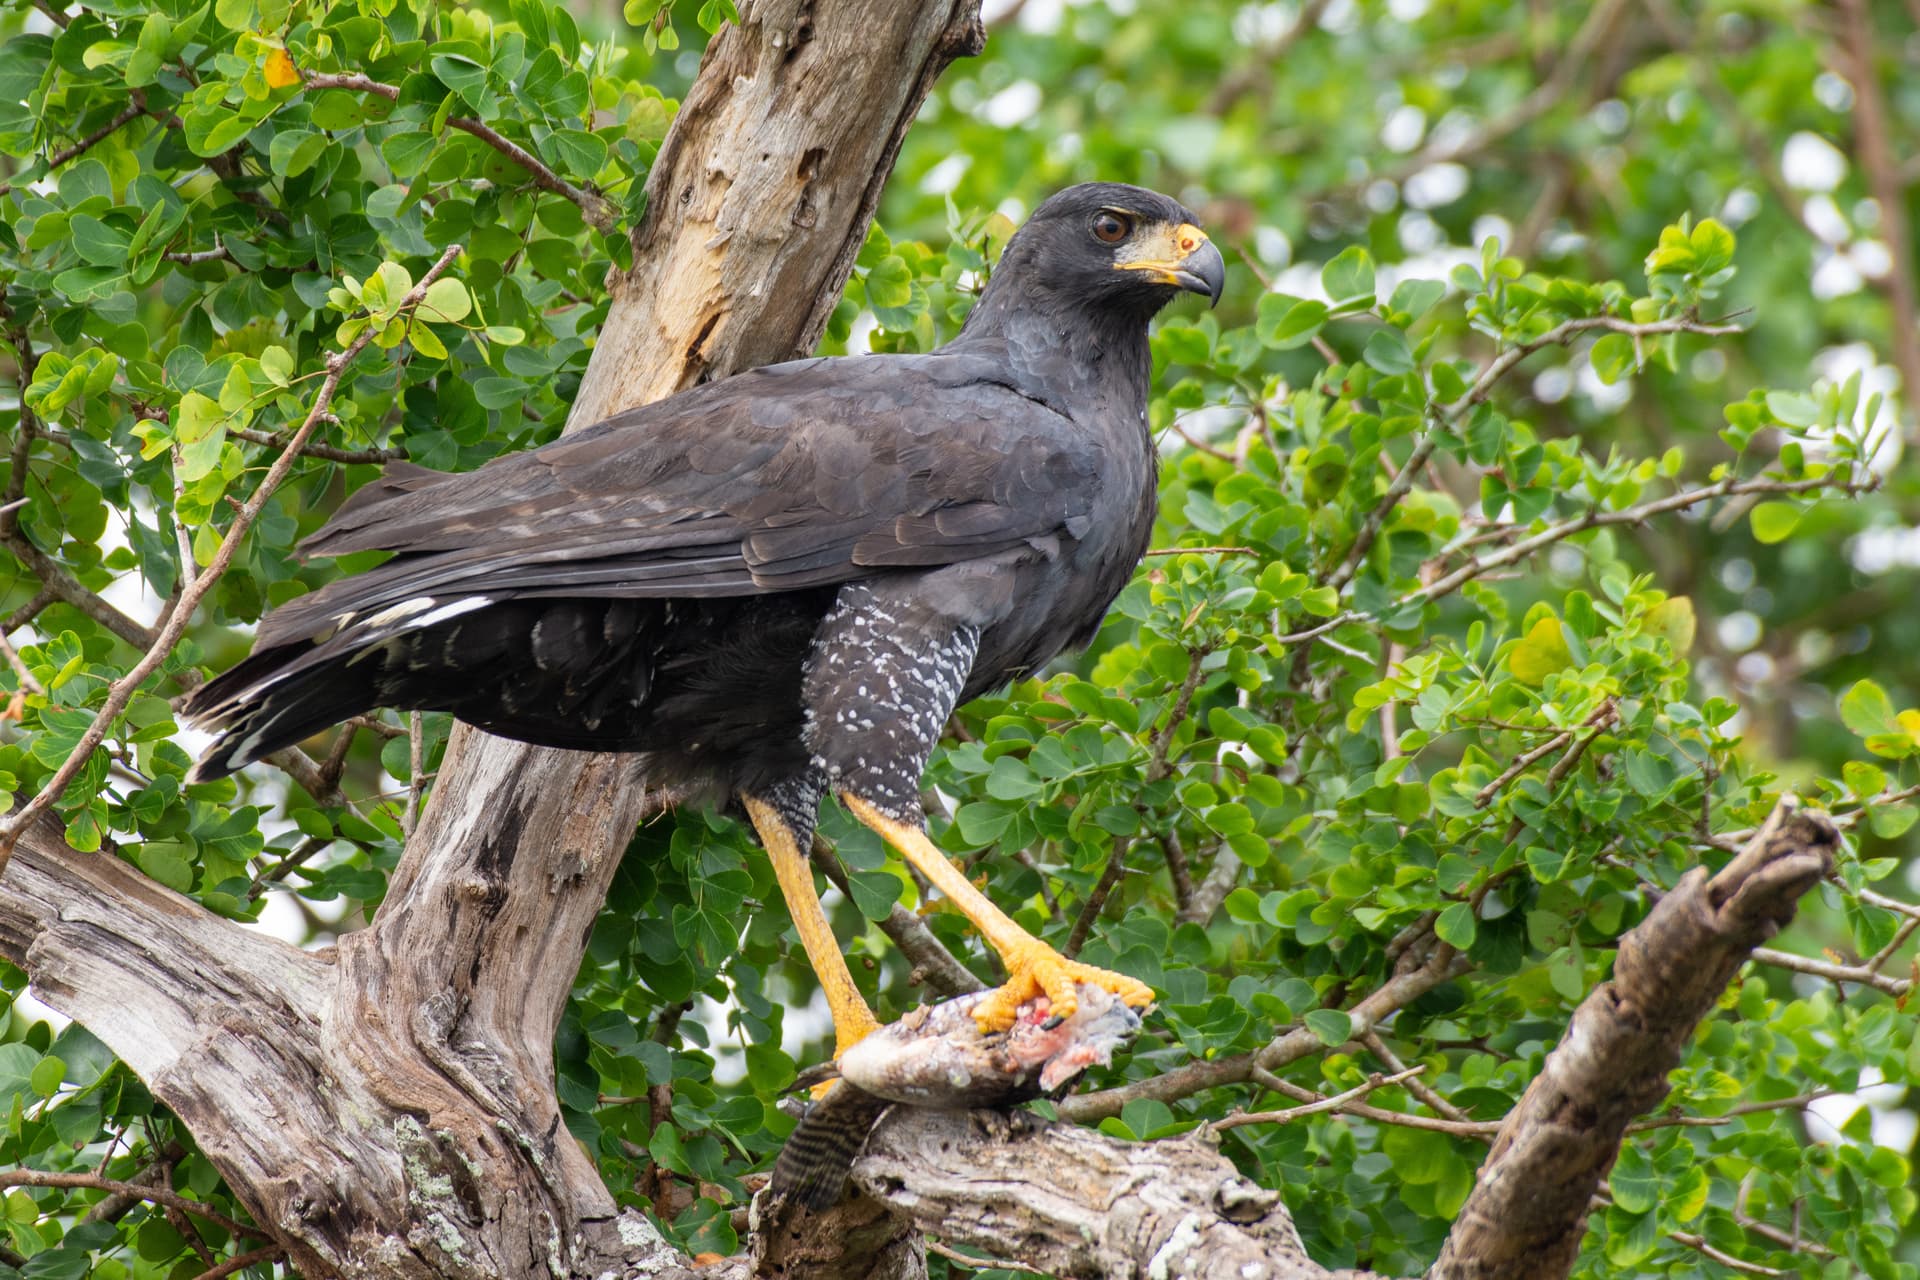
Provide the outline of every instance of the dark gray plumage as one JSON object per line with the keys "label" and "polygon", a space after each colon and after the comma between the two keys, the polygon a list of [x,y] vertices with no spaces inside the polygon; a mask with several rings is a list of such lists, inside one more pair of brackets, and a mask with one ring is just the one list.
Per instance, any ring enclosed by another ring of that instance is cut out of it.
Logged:
{"label": "dark gray plumage", "polygon": [[[648,752],[652,779],[705,785],[720,804],[742,795],[768,796],[804,843],[824,788],[853,789],[885,812],[918,821],[918,774],[952,707],[1088,641],[1145,550],[1155,507],[1155,456],[1146,428],[1148,318],[1181,289],[1219,295],[1223,263],[1182,207],[1141,188],[1090,183],[1047,200],[1012,241],[961,335],[936,353],[795,361],[704,385],[467,474],[446,475],[402,464],[362,490],[301,550],[313,556],[384,548],[394,559],[277,608],[262,621],[252,656],[190,696],[186,715],[220,734],[195,771],[216,778],[347,717],[380,706],[443,710],[500,735],[551,746]],[[1126,240],[1107,241],[1115,211],[1125,210]]]}

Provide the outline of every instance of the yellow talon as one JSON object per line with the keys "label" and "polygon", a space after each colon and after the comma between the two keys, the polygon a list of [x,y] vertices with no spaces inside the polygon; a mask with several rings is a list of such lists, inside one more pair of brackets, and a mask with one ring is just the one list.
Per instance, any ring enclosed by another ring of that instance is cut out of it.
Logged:
{"label": "yellow talon", "polygon": [[1007,982],[982,1001],[973,1012],[982,1033],[1002,1032],[1014,1024],[1020,1007],[1041,994],[1049,998],[1049,1017],[1070,1018],[1077,1009],[1076,985],[1083,982],[1096,985],[1120,997],[1125,1004],[1141,1008],[1153,1002],[1154,992],[1145,984],[1125,975],[1068,959],[1037,940],[1030,939],[1007,949],[1002,956],[1010,973]]}
{"label": "yellow talon", "polygon": [[[851,1048],[879,1028],[879,1024],[862,1001],[857,1009],[844,1008],[837,1011],[835,1022],[836,1044],[833,1056],[836,1061]],[[829,1079],[809,1089],[810,1096],[817,1101],[827,1095],[838,1084],[838,1079]]]}

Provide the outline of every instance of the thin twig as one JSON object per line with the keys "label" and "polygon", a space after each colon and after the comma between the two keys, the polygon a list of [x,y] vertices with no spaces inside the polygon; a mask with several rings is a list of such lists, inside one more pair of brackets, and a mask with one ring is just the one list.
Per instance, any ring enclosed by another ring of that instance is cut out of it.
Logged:
{"label": "thin twig", "polygon": [[0,1171],[0,1188],[26,1186],[97,1190],[147,1201],[193,1214],[222,1228],[232,1234],[268,1239],[268,1233],[258,1227],[242,1224],[202,1203],[185,1197],[165,1187],[107,1179],[90,1173],[29,1170]]}
{"label": "thin twig", "polygon": [[1156,835],[1156,842],[1160,845],[1167,864],[1173,889],[1177,914],[1183,917],[1191,908],[1195,892],[1189,860],[1176,831],[1170,824],[1164,826]]}
{"label": "thin twig", "polygon": [[1094,922],[1103,910],[1112,891],[1126,871],[1125,860],[1132,843],[1129,837],[1121,837],[1116,839],[1101,877],[1078,913],[1069,936],[1060,953],[1069,958],[1075,957],[1085,943]]}
{"label": "thin twig", "polygon": [[1864,966],[1846,965],[1805,957],[1764,947],[1757,947],[1751,952],[1754,961],[1840,983],[1850,983],[1872,987],[1886,994],[1897,997],[1905,995],[1914,984],[1910,980],[1893,978]]}
{"label": "thin twig", "polygon": [[27,667],[17,651],[3,631],[0,631],[0,652],[14,670],[22,688],[38,696],[45,697],[48,691]]}
{"label": "thin twig", "polygon": [[[961,963],[933,933],[922,917],[896,902],[886,918],[877,923],[909,962],[918,979],[944,998],[987,989],[986,985]],[[815,866],[847,897],[852,898],[847,874],[830,842],[816,831],[810,846],[809,855]]]}
{"label": "thin twig", "polygon": [[[347,449],[323,443],[309,441],[301,446],[299,451],[302,456],[348,464],[378,465],[393,461],[404,460],[407,456],[404,450],[391,448]],[[288,441],[279,433],[249,428],[229,427],[228,434],[235,438],[270,447],[284,448]]]}
{"label": "thin twig", "polygon": [[[1500,1122],[1465,1119],[1445,1119],[1389,1110],[1354,1101],[1345,1103],[1340,1109],[1347,1114],[1376,1123],[1443,1133],[1453,1136],[1483,1142],[1490,1141],[1500,1128]],[[1252,1078],[1267,1089],[1312,1105],[1325,1101],[1320,1094],[1308,1088],[1283,1079],[1263,1069],[1257,1069]]]}
{"label": "thin twig", "polygon": [[269,1245],[236,1255],[199,1275],[195,1280],[223,1280],[257,1263],[275,1260],[285,1255],[285,1250],[279,1245]]}
{"label": "thin twig", "polygon": [[[455,116],[446,123],[477,138],[525,170],[537,187],[564,197],[578,206],[587,222],[602,233],[611,232],[617,224],[618,209],[613,202],[596,190],[578,187],[561,177],[539,159],[519,145],[478,120]],[[397,102],[400,92],[399,86],[379,82],[357,72],[308,76],[301,87],[304,91],[338,89],[373,93]]]}
{"label": "thin twig", "polygon": [[[200,599],[221,578],[272,495],[290,474],[303,444],[326,411],[350,362],[372,339],[375,330],[370,325],[342,352],[328,358],[326,376],[308,414],[290,442],[236,516],[207,567],[190,586],[185,587],[156,639],[132,669],[111,686],[105,701],[62,765],[35,796],[0,826],[0,872],[25,827],[57,801],[78,774],[140,685],[162,664],[179,641]],[[400,310],[419,305],[430,285],[454,262],[462,246],[450,245],[401,302]]]}
{"label": "thin twig", "polygon": [[[1214,1059],[1191,1061],[1171,1070],[1121,1086],[1065,1098],[1057,1105],[1061,1116],[1083,1124],[1119,1114],[1127,1102],[1148,1097],[1170,1103],[1212,1087],[1243,1083],[1262,1071],[1271,1073],[1327,1048],[1317,1034],[1303,1025],[1282,1030],[1260,1050]],[[1473,967],[1452,948],[1441,943],[1421,967],[1396,975],[1346,1010],[1354,1037],[1362,1035],[1408,1004],[1447,981]],[[1446,1125],[1452,1122],[1434,1121],[1432,1125]]]}
{"label": "thin twig", "polygon": [[1702,1237],[1692,1233],[1671,1231],[1667,1234],[1675,1241],[1695,1250],[1704,1256],[1722,1265],[1745,1274],[1769,1277],[1780,1277],[1788,1275],[1786,1271],[1738,1259],[1714,1247]]}
{"label": "thin twig", "polygon": [[1446,433],[1488,398],[1495,386],[1515,365],[1548,346],[1564,345],[1582,333],[1602,329],[1643,337],[1658,334],[1685,332],[1715,336],[1740,332],[1737,326],[1709,325],[1690,319],[1636,323],[1609,316],[1580,318],[1562,323],[1541,336],[1504,351],[1491,360],[1470,389],[1456,402],[1432,415],[1404,466],[1394,475],[1386,491],[1369,512],[1339,564],[1327,576],[1325,583],[1340,590],[1354,577],[1392,512],[1411,490]]}
{"label": "thin twig", "polygon": [[[1461,1109],[1443,1097],[1423,1080],[1408,1075],[1405,1086],[1409,1092],[1442,1117],[1456,1121],[1469,1121],[1470,1117]],[[1357,1039],[1394,1074],[1409,1071],[1406,1065],[1391,1049],[1377,1031],[1369,1030]]]}
{"label": "thin twig", "polygon": [[[143,93],[137,89],[132,92],[131,102],[107,123],[101,126],[85,137],[50,157],[47,163],[49,173],[81,155],[134,119],[145,113],[146,107]],[[4,197],[11,189],[11,184],[0,184],[0,197]]]}
{"label": "thin twig", "polygon": [[1285,1124],[1311,1115],[1342,1110],[1348,1104],[1382,1087],[1401,1084],[1424,1072],[1426,1066],[1422,1064],[1388,1075],[1373,1074],[1361,1084],[1338,1094],[1321,1098],[1292,1108],[1261,1112],[1238,1112],[1209,1123],[1205,1128],[1216,1131],[1252,1124]]}
{"label": "thin twig", "polygon": [[213,249],[194,251],[172,251],[161,254],[164,260],[190,266],[231,259],[230,251],[223,245],[217,245]]}
{"label": "thin twig", "polygon": [[1172,740],[1181,723],[1187,718],[1192,700],[1203,677],[1202,666],[1203,660],[1211,651],[1202,645],[1189,650],[1190,665],[1166,723],[1153,737],[1150,760],[1145,775],[1146,783],[1151,784],[1162,780],[1169,776],[1172,770],[1169,757]]}
{"label": "thin twig", "polygon": [[930,1251],[949,1259],[970,1270],[1002,1270],[1043,1277],[1049,1274],[1023,1263],[1001,1259],[984,1259],[962,1253],[936,1240],[928,1239],[925,1244]]}
{"label": "thin twig", "polygon": [[1248,61],[1220,81],[1204,107],[1206,114],[1218,116],[1223,114],[1249,93],[1258,90],[1269,91],[1277,78],[1283,74],[1280,65],[1298,43],[1316,28],[1331,0],[1306,0],[1289,29],[1257,52]]}
{"label": "thin twig", "polygon": [[1783,1110],[1802,1110],[1813,1102],[1840,1094],[1840,1090],[1820,1090],[1783,1099],[1737,1104],[1721,1114],[1712,1116],[1673,1115],[1634,1122],[1628,1126],[1628,1133],[1634,1133],[1670,1127],[1715,1127],[1747,1115]]}
{"label": "thin twig", "polygon": [[[1823,489],[1848,494],[1874,491],[1881,485],[1878,475],[1856,481],[1850,472],[1835,472],[1825,476],[1790,481],[1767,479],[1738,481],[1730,475],[1722,481],[1614,511],[1595,509],[1562,521],[1486,557],[1477,558],[1439,578],[1401,596],[1379,612],[1387,615],[1407,606],[1442,598],[1482,575],[1524,559],[1557,542],[1590,529],[1641,522],[1657,515],[1673,512],[1719,498],[1755,494],[1799,494]],[[1273,638],[1280,644],[1299,644],[1375,616],[1366,610],[1348,610],[1312,627]]]}
{"label": "thin twig", "polygon": [[1486,151],[1545,115],[1565,98],[1597,48],[1609,36],[1628,8],[1627,0],[1604,0],[1588,9],[1586,19],[1551,72],[1533,91],[1509,110],[1448,141],[1430,145],[1369,176],[1366,181],[1402,181],[1436,164],[1463,162]]}
{"label": "thin twig", "polygon": [[400,822],[403,843],[411,839],[418,818],[425,783],[424,770],[424,716],[419,710],[409,712],[409,784]]}
{"label": "thin twig", "polygon": [[1143,554],[1148,557],[1171,556],[1189,554],[1222,554],[1256,556],[1262,555],[1257,549],[1243,546],[1223,546],[1179,547],[1151,548]]}
{"label": "thin twig", "polygon": [[[1570,729],[1526,752],[1475,796],[1475,807],[1485,809],[1505,786],[1539,759],[1567,747],[1574,739],[1574,730]],[[1610,698],[1585,719],[1582,727],[1593,726],[1593,731],[1549,771],[1546,784],[1549,791],[1571,770],[1590,742],[1611,725],[1615,715],[1615,704]]]}

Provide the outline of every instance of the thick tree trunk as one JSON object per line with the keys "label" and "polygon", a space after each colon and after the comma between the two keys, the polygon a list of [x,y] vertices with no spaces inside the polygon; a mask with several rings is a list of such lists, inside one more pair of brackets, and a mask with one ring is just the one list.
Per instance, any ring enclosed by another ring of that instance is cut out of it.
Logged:
{"label": "thick tree trunk", "polygon": [[[608,883],[647,797],[627,758],[531,749],[462,729],[450,745],[431,804],[371,928],[345,938],[330,962],[257,938],[166,893],[110,858],[74,858],[44,822],[6,882],[13,905],[2,936],[50,1002],[89,1025],[179,1113],[255,1215],[279,1233],[301,1268],[313,1277],[514,1277],[596,1275],[637,1265],[663,1251],[641,1218],[619,1219],[590,1159],[563,1127],[553,1091],[552,1037]],[[634,235],[634,268],[609,280],[614,302],[569,418],[572,429],[708,378],[810,351],[844,283],[905,130],[943,67],[982,46],[977,0],[760,0],[718,35],[649,176],[649,211]]]}

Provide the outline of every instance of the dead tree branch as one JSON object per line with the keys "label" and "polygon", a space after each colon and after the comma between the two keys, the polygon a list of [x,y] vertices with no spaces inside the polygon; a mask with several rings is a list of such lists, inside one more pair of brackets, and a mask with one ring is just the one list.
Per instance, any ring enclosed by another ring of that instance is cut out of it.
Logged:
{"label": "dead tree branch", "polygon": [[1784,800],[1744,850],[1716,875],[1696,867],[1622,941],[1612,980],[1591,993],[1576,1011],[1571,1026],[1517,1106],[1507,1117],[1429,1280],[1504,1280],[1566,1274],[1577,1252],[1593,1195],[1611,1167],[1630,1122],[1663,1099],[1686,1042],[1756,946],[1791,920],[1799,899],[1830,870],[1838,833],[1829,821]]}

